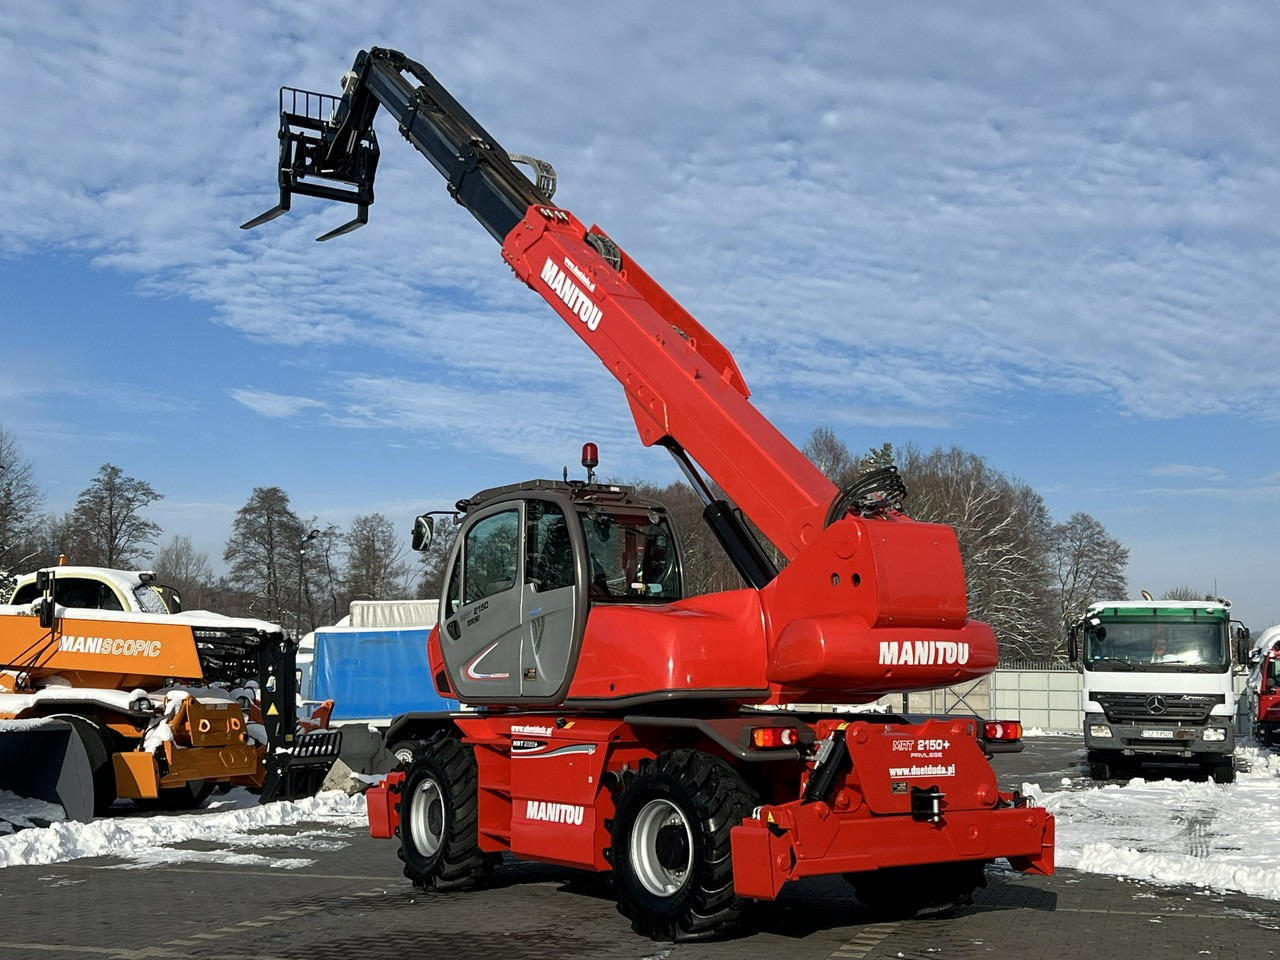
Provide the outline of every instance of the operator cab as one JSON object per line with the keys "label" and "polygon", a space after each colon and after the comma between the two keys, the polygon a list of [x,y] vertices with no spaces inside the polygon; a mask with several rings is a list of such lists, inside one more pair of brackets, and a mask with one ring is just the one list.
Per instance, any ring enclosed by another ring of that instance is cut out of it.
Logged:
{"label": "operator cab", "polygon": [[[633,488],[591,481],[583,482],[537,480],[486,490],[458,504],[461,525],[448,558],[441,602],[439,640],[444,663],[461,699],[468,702],[561,702],[573,674],[590,608],[600,604],[663,605],[682,598],[683,588],[676,537],[663,505],[637,496]],[[417,520],[413,541],[416,549],[425,549],[434,530],[429,514]]]}

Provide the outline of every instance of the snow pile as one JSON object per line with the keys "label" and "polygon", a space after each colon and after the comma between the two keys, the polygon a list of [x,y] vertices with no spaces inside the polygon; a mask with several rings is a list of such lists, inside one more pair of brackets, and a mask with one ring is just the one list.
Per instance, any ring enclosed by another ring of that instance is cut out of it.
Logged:
{"label": "snow pile", "polygon": [[1236,750],[1241,768],[1236,783],[1228,785],[1187,781],[1134,779],[1126,783],[1078,788],[1079,781],[1063,781],[1058,792],[1046,792],[1037,784],[1024,784],[1024,791],[1057,817],[1056,862],[1059,867],[1170,884],[1189,884],[1219,891],[1233,891],[1280,901],[1280,755],[1244,745]]}
{"label": "snow pile", "polygon": [[6,790],[0,790],[0,836],[13,832],[17,828],[28,828],[58,822],[65,820],[65,815],[61,806],[40,800],[20,797]]}
{"label": "snow pile", "polygon": [[[88,823],[58,822],[0,837],[0,866],[41,865],[99,856],[121,858],[129,861],[125,867],[196,860],[288,868],[307,866],[313,861],[294,857],[284,858],[224,851],[192,851],[174,846],[192,840],[208,841],[235,848],[282,848],[294,853],[307,849],[333,849],[346,844],[336,830],[321,830],[278,836],[268,833],[271,829],[304,823],[348,829],[367,824],[364,795],[349,796],[334,790],[310,798],[259,805],[246,791],[233,791],[228,800],[212,803],[208,809],[195,814],[158,816],[129,816],[122,807],[117,815]],[[22,801],[27,818],[35,817],[28,799]]]}

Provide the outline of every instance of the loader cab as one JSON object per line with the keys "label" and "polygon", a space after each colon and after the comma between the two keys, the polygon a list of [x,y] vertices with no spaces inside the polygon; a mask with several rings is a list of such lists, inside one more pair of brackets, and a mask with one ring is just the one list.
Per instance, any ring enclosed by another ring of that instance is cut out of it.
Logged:
{"label": "loader cab", "polygon": [[[439,642],[446,669],[461,700],[477,703],[559,703],[564,697],[576,665],[590,609],[599,604],[663,605],[682,598],[682,579],[675,535],[663,506],[637,497],[631,488],[606,484],[536,481],[486,491],[458,504],[464,515],[447,563],[440,612]],[[415,528],[414,544],[424,548],[431,534],[430,517],[423,516]]]}
{"label": "loader cab", "polygon": [[[59,566],[44,568],[53,583],[53,598],[56,604],[69,608],[166,614],[182,612],[179,594],[173,588],[158,583],[151,571],[128,571],[109,568],[81,566]],[[9,602],[13,604],[27,604],[40,597],[43,592],[37,574],[33,573],[20,578]]]}

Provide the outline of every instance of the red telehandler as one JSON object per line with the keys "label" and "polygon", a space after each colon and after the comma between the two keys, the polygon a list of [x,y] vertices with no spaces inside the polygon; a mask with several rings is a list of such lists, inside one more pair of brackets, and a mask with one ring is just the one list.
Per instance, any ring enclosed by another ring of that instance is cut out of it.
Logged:
{"label": "red telehandler", "polygon": [[[667,448],[706,503],[705,518],[743,578],[743,589],[684,597],[677,540],[665,508],[625,487],[595,482],[595,447],[584,447],[585,482],[536,480],[483,491],[458,504],[460,528],[447,564],[439,626],[429,636],[429,658],[437,691],[477,709],[397,717],[387,737],[418,744],[413,763],[367,793],[371,833],[398,839],[406,876],[424,890],[477,886],[506,855],[613,874],[620,907],[638,933],[656,940],[690,940],[725,934],[751,900],[774,900],[787,880],[842,874],[865,905],[892,916],[946,913],[967,902],[996,857],[1033,874],[1053,872],[1053,818],[1018,793],[999,790],[989,757],[1019,747],[1020,726],[953,716],[920,719],[796,706],[871,703],[886,693],[935,688],[981,678],[998,662],[992,629],[967,617],[965,580],[956,536],[948,526],[913,521],[901,509],[905,490],[892,468],[871,472],[839,490],[757,411],[731,354],[601,230],[551,203],[555,174],[548,164],[504,151],[423,66],[394,51],[377,48],[359,53],[338,97],[282,87],[278,206],[243,225],[252,228],[287,211],[294,193],[356,203],[357,217],[318,239],[326,240],[366,223],[379,149],[371,122],[380,105],[448,182],[448,191],[501,243],[503,260],[572,327],[623,386],[643,444]],[[786,560],[779,570],[745,520],[749,518]],[[431,534],[430,516],[415,525],[417,546]],[[532,182],[514,163],[533,166]],[[704,473],[725,492],[718,500]]]}

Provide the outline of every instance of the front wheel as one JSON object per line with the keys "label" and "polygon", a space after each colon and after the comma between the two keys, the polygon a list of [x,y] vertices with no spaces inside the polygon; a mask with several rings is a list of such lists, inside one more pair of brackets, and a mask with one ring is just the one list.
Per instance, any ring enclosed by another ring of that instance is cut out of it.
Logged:
{"label": "front wheel", "polygon": [[470,888],[486,878],[493,864],[478,848],[478,771],[472,748],[453,738],[445,737],[425,745],[408,773],[400,800],[400,857],[404,864],[404,873],[419,889],[439,891]]}
{"label": "front wheel", "polygon": [[612,858],[620,912],[630,920],[634,931],[655,941],[688,941],[720,935],[737,921],[742,905],[734,892],[729,832],[757,805],[756,795],[725,761],[691,749],[666,752],[644,766],[619,796],[612,831]]}
{"label": "front wheel", "polygon": [[194,780],[177,787],[159,789],[157,798],[135,798],[132,803],[140,809],[162,811],[181,811],[202,809],[218,785],[214,781]]}
{"label": "front wheel", "polygon": [[1225,760],[1218,761],[1213,764],[1210,769],[1210,774],[1214,783],[1219,784],[1230,784],[1235,782],[1236,776],[1234,761],[1233,757],[1228,756]]}

